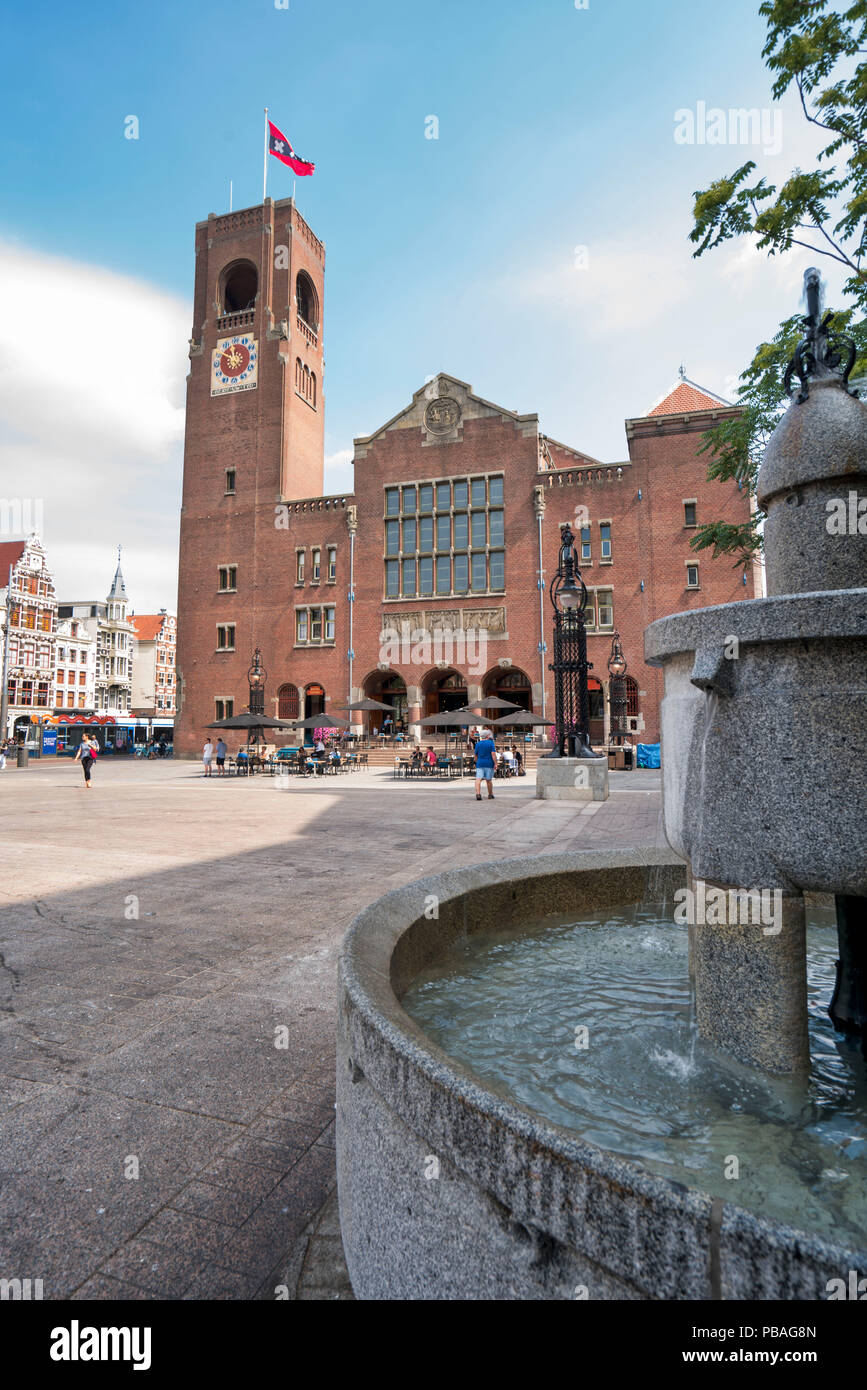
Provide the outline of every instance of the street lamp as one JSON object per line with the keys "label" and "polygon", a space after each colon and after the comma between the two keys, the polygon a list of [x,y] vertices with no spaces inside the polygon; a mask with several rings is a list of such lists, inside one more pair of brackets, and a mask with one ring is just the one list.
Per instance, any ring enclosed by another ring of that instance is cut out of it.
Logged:
{"label": "street lamp", "polygon": [[627,703],[624,678],[627,668],[620,641],[619,632],[614,632],[612,640],[612,645],[607,664],[610,677],[609,692],[609,702],[611,714],[611,741],[618,746],[622,745],[624,732],[624,716]]}
{"label": "street lamp", "polygon": [[248,670],[249,698],[248,710],[250,714],[265,714],[265,697],[264,693],[267,674],[261,660],[261,650],[257,647],[254,652],[251,666]]}
{"label": "street lamp", "polygon": [[587,602],[587,590],[578,567],[573,534],[568,524],[562,526],[557,569],[550,587],[550,597],[554,612],[554,661],[548,667],[554,672],[555,688],[555,725],[558,744],[547,757],[594,758],[602,757],[591,748],[589,733],[589,717],[588,672],[592,667],[587,660],[586,635],[584,613]]}

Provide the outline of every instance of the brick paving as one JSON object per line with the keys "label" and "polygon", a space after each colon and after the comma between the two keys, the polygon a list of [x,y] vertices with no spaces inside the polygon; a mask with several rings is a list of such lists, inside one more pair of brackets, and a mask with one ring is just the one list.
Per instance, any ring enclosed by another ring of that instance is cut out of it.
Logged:
{"label": "brick paving", "polygon": [[42,1278],[46,1298],[223,1299],[348,1297],[334,1227],[334,1045],[337,953],[351,918],[377,895],[438,869],[509,856],[570,850],[664,845],[657,773],[613,774],[611,799],[582,809],[534,800],[533,777],[497,784],[494,804],[476,803],[470,783],[406,785],[378,772],[295,784],[284,794],[267,778],[204,781],[191,763],[112,764],[106,759],[97,767],[93,792],[83,791],[79,770],[64,761],[5,771],[0,782],[0,1278]]}

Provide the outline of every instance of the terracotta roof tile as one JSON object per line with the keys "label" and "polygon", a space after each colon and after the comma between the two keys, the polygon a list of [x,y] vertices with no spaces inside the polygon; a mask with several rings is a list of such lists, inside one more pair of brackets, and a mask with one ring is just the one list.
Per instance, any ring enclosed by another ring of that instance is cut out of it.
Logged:
{"label": "terracotta roof tile", "polygon": [[712,409],[718,409],[726,403],[687,382],[680,382],[656,405],[648,412],[648,416],[669,415]]}

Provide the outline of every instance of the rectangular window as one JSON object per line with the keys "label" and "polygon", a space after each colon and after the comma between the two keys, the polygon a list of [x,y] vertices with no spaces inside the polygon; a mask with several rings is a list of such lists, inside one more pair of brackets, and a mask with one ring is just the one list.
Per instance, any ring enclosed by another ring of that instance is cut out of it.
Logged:
{"label": "rectangular window", "polygon": [[396,521],[387,521],[385,524],[385,545],[386,555],[390,556],[399,554],[400,548],[400,522]]}
{"label": "rectangular window", "polygon": [[385,493],[385,511],[387,516],[394,516],[399,515],[400,509],[400,496],[398,488],[388,488]]}
{"label": "rectangular window", "polygon": [[465,549],[468,545],[469,530],[468,529],[468,515],[464,512],[454,514],[454,543],[455,549]]}
{"label": "rectangular window", "polygon": [[696,564],[689,564],[686,567],[687,575],[686,588],[699,589],[699,566]]}
{"label": "rectangular window", "polygon": [[469,562],[467,554],[456,554],[454,558],[454,591],[458,593],[463,593],[467,592],[469,585]]}
{"label": "rectangular window", "polygon": [[234,650],[235,642],[235,624],[230,625],[221,625],[217,627],[217,650]]}
{"label": "rectangular window", "polygon": [[600,557],[601,561],[611,561],[612,557],[611,523],[600,523]]}
{"label": "rectangular window", "polygon": [[419,550],[422,552],[429,552],[433,550],[434,528],[433,516],[421,516],[419,523]]}
{"label": "rectangular window", "polygon": [[296,551],[296,583],[303,584],[305,577],[305,556],[306,552],[303,550]]}
{"label": "rectangular window", "polygon": [[450,515],[439,515],[436,519],[436,529],[437,551],[449,551],[451,542],[451,519]]}
{"label": "rectangular window", "polygon": [[218,568],[218,590],[221,592],[231,592],[236,590],[237,585],[236,581],[237,571],[237,566],[227,566]]}
{"label": "rectangular window", "polygon": [[491,506],[502,506],[504,499],[504,480],[501,476],[489,479],[489,501]]}
{"label": "rectangular window", "polygon": [[472,582],[471,586],[473,591],[484,591],[487,587],[487,558],[484,552],[480,553],[474,553],[472,556]]}
{"label": "rectangular window", "polygon": [[454,482],[454,506],[457,508],[462,507],[467,508],[469,497],[468,481],[462,480]]}
{"label": "rectangular window", "polygon": [[301,643],[307,642],[308,638],[308,612],[304,609],[300,609],[296,611],[296,642]]}
{"label": "rectangular window", "polygon": [[587,604],[584,611],[585,627],[588,629],[595,629],[596,625],[596,592],[590,589],[588,592]]}
{"label": "rectangular window", "polygon": [[317,583],[320,581],[321,561],[321,550],[317,548],[313,548],[311,558],[311,582]]}
{"label": "rectangular window", "polygon": [[591,531],[589,526],[581,528],[580,534],[581,540],[581,562],[586,564],[591,562]]}
{"label": "rectangular window", "polygon": [[327,607],[325,610],[325,641],[334,641],[335,635],[335,607]]}
{"label": "rectangular window", "polygon": [[502,510],[492,510],[489,514],[489,536],[491,545],[504,545],[504,514]]}
{"label": "rectangular window", "polygon": [[419,488],[419,513],[427,513],[433,510],[433,484],[422,484]]}
{"label": "rectangular window", "polygon": [[599,590],[597,594],[598,624],[600,628],[609,628],[613,627],[613,592],[610,590]]}
{"label": "rectangular window", "polygon": [[490,554],[490,588],[493,590],[503,590],[505,586],[504,581],[504,551],[492,551]]}
{"label": "rectangular window", "polygon": [[87,677],[85,672],[79,672],[79,686],[85,686]]}
{"label": "rectangular window", "polygon": [[333,583],[336,579],[336,574],[337,552],[336,548],[330,547],[328,550],[328,581]]}
{"label": "rectangular window", "polygon": [[486,522],[487,518],[485,512],[473,512],[471,515],[471,524],[472,546],[475,548],[483,548],[486,543]]}
{"label": "rectangular window", "polygon": [[451,506],[451,485],[447,482],[440,482],[436,484],[436,506],[438,511],[448,511]]}
{"label": "rectangular window", "polygon": [[433,594],[433,559],[430,557],[420,559],[419,564],[419,594],[424,596]]}
{"label": "rectangular window", "polygon": [[416,490],[415,486],[403,487],[402,493],[403,513],[414,513],[416,509]]}
{"label": "rectangular window", "polygon": [[225,495],[234,495],[236,491],[236,472],[233,468],[225,471]]}
{"label": "rectangular window", "polygon": [[485,506],[487,501],[486,492],[486,482],[484,478],[479,478],[471,480],[471,497],[473,506]]}
{"label": "rectangular window", "polygon": [[321,642],[322,638],[322,618],[323,610],[320,608],[314,608],[310,610],[310,640],[313,642]]}
{"label": "rectangular window", "polygon": [[416,563],[415,559],[404,559],[403,564],[402,589],[403,597],[416,597]]}
{"label": "rectangular window", "polygon": [[695,500],[689,500],[683,502],[684,510],[684,526],[691,528],[696,527],[697,523],[697,504]]}
{"label": "rectangular window", "polygon": [[403,542],[402,547],[404,552],[415,552],[417,547],[416,543],[417,533],[416,519],[408,519],[403,522]]}
{"label": "rectangular window", "polygon": [[449,594],[451,587],[451,580],[450,576],[451,564],[450,558],[447,554],[446,556],[438,556],[436,562],[436,586],[437,594]]}
{"label": "rectangular window", "polygon": [[387,560],[385,566],[385,592],[387,597],[399,597],[399,580],[400,576],[399,561],[395,560]]}

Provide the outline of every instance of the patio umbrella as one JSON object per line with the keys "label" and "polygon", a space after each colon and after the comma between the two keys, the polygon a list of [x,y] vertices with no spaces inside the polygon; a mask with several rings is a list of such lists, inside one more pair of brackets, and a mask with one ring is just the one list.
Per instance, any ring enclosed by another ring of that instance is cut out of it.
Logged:
{"label": "patio umbrella", "polygon": [[505,726],[510,727],[527,727],[539,725],[550,725],[552,720],[522,709],[518,709],[513,713],[497,719],[492,722],[499,727]]}
{"label": "patio umbrella", "polygon": [[493,710],[505,709],[510,710],[518,710],[522,707],[513,702],[504,701],[498,697],[490,697],[473,703],[470,708],[474,709]]}
{"label": "patio umbrella", "polygon": [[292,727],[291,721],[287,721],[269,717],[263,714],[245,714],[234,715],[208,724],[203,727],[219,729],[242,730],[282,728],[287,729]]}
{"label": "patio umbrella", "polygon": [[464,707],[463,709],[444,711],[439,714],[430,716],[420,721],[420,726],[434,728],[457,727],[464,730],[479,723],[479,717]]}
{"label": "patio umbrella", "polygon": [[323,713],[318,715],[313,715],[303,720],[290,721],[292,728],[314,729],[319,728],[347,728],[349,722]]}
{"label": "patio umbrella", "polygon": [[[378,711],[383,712],[393,713],[393,706],[367,697],[361,700],[344,707],[338,707],[351,712],[357,711],[370,712]],[[365,721],[365,732],[368,739],[370,734],[369,723],[369,719]]]}

